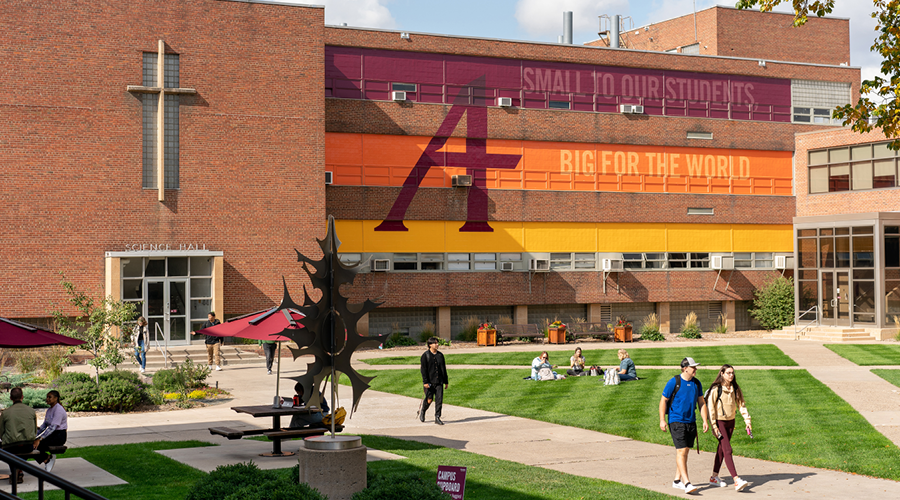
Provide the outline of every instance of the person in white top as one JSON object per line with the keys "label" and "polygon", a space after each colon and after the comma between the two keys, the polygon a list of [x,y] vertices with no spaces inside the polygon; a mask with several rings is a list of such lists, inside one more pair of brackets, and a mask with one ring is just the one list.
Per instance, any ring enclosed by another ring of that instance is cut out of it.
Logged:
{"label": "person in white top", "polygon": [[750,416],[746,406],[743,394],[737,382],[733,366],[725,364],[721,368],[717,377],[706,393],[707,404],[714,433],[719,440],[712,473],[709,483],[714,486],[726,487],[725,482],[719,478],[719,471],[723,460],[735,482],[735,491],[743,491],[750,483],[740,478],[737,473],[732,454],[731,438],[735,427],[736,413],[740,413],[744,421],[748,435],[752,438],[752,429]]}
{"label": "person in white top", "polygon": [[59,402],[60,396],[59,392],[55,390],[50,390],[46,397],[46,401],[50,408],[46,411],[43,423],[37,429],[37,434],[33,448],[41,452],[40,456],[36,459],[37,463],[45,463],[45,470],[51,471],[55,463],[56,456],[48,453],[50,446],[64,446],[67,440],[67,414],[65,410]]}

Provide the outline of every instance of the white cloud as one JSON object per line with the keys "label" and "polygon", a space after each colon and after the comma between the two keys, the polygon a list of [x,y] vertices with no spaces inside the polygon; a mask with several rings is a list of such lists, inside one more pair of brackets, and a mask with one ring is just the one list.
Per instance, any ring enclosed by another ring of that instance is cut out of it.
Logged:
{"label": "white cloud", "polygon": [[[556,41],[556,36],[563,34],[563,11],[573,11],[573,30],[575,39],[592,39],[597,38],[593,34],[599,31],[599,16],[605,14],[609,15],[626,13],[628,9],[628,0],[558,0],[554,1],[540,0],[518,0],[515,11],[515,17],[521,28],[531,35],[552,37],[552,41]],[[592,34],[585,37],[586,32]]]}
{"label": "white cloud", "polygon": [[388,0],[279,0],[288,3],[297,3],[321,5],[325,5],[325,24],[337,25],[346,23],[350,26],[359,27],[391,29],[396,28],[397,24],[389,9],[384,4]]}

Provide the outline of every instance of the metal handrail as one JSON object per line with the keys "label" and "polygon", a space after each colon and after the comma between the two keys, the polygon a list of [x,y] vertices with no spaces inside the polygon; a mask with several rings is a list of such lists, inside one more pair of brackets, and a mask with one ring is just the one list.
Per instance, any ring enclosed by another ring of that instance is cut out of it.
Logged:
{"label": "metal handrail", "polygon": [[[164,365],[167,370],[168,368],[168,339],[161,328],[160,322],[154,323],[155,329],[155,341],[157,350],[163,354],[164,360]],[[159,338],[163,336],[164,344],[162,350],[160,347]]]}
{"label": "metal handrail", "polygon": [[[799,334],[800,334],[814,323],[818,327],[820,324],[820,317],[818,313],[818,306],[816,305],[806,311],[798,315],[797,320],[795,323],[794,328],[795,340],[799,340]],[[804,316],[809,313],[814,311],[816,312],[816,316],[815,320],[811,321],[805,326],[798,331],[797,329],[797,325]]]}
{"label": "metal handrail", "polygon": [[11,482],[11,496],[2,492],[4,498],[20,498],[17,493],[18,480],[17,482],[18,469],[35,477],[38,479],[38,496],[39,500],[44,500],[44,482],[47,482],[57,487],[65,492],[65,500],[70,499],[70,495],[89,500],[107,500],[106,498],[79,486],[34,465],[30,464],[24,460],[4,450],[0,450],[0,460],[9,465]]}

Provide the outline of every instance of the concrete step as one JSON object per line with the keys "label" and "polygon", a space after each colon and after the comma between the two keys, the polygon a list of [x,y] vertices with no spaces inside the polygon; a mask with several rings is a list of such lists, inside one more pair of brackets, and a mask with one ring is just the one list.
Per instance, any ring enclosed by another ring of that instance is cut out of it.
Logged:
{"label": "concrete step", "polygon": [[767,337],[774,340],[794,340],[798,334],[800,340],[805,340],[828,343],[851,342],[859,341],[878,340],[864,328],[856,328],[825,326],[817,326],[809,328],[795,334],[793,326],[783,328],[782,330],[772,331]]}
{"label": "concrete step", "polygon": [[[255,349],[256,345],[248,345],[246,349],[241,349],[239,345],[224,345],[220,350],[224,366],[265,365],[265,357],[258,354],[249,349]],[[169,368],[174,364],[180,364],[190,359],[196,364],[207,364],[207,350],[205,345],[169,346],[168,354]],[[162,352],[154,348],[147,352],[147,361],[146,365],[148,370],[156,370],[165,368],[166,362]]]}

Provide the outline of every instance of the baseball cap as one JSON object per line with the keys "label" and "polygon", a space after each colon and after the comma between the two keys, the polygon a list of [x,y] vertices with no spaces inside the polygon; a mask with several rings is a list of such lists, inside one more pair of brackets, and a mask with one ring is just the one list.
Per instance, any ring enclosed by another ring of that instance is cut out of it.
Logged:
{"label": "baseball cap", "polygon": [[681,367],[683,368],[688,367],[693,367],[700,366],[700,364],[696,362],[693,358],[689,357],[685,357],[682,361],[681,363]]}

